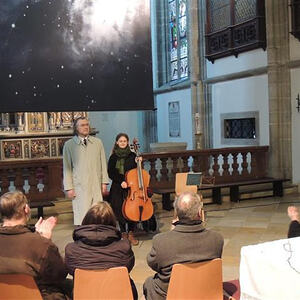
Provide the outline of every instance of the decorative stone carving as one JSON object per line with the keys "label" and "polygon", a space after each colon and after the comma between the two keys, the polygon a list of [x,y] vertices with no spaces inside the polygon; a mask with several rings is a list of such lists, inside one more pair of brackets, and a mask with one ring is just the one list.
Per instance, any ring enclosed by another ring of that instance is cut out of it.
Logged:
{"label": "decorative stone carving", "polygon": [[66,141],[72,137],[72,124],[75,118],[82,116],[86,116],[87,112],[25,112],[27,113],[20,112],[18,113],[0,113],[0,160],[26,160],[35,159],[60,158],[62,155],[63,146]]}
{"label": "decorative stone carving", "polygon": [[77,119],[79,117],[86,117],[86,112],[73,112],[73,120]]}
{"label": "decorative stone carving", "polygon": [[25,140],[23,141],[24,147],[24,158],[30,158],[29,144],[29,140]]}
{"label": "decorative stone carving", "polygon": [[62,156],[63,152],[63,148],[64,144],[69,138],[58,138],[58,155]]}
{"label": "decorative stone carving", "polygon": [[55,121],[55,114],[54,112],[50,112],[49,114],[49,118],[48,120],[49,124],[49,128],[50,132],[54,131],[56,130]]}
{"label": "decorative stone carving", "polygon": [[5,127],[4,130],[6,131],[10,131],[9,122],[9,113],[5,113],[4,116],[4,123]]}
{"label": "decorative stone carving", "polygon": [[63,128],[70,128],[72,127],[73,119],[73,114],[70,112],[62,112],[61,115],[62,120],[62,124]]}
{"label": "decorative stone carving", "polygon": [[50,157],[49,144],[49,139],[32,139],[31,142],[31,157],[33,158]]}
{"label": "decorative stone carving", "polygon": [[24,126],[25,128],[24,121],[24,113],[17,113],[17,117],[18,119],[17,121],[18,127],[17,127],[19,132],[24,132]]}
{"label": "decorative stone carving", "polygon": [[7,159],[18,159],[22,158],[22,144],[21,140],[12,140],[10,141],[5,141],[2,146],[3,153],[4,153],[3,157]]}
{"label": "decorative stone carving", "polygon": [[56,141],[55,139],[51,139],[51,156],[53,157],[57,156],[57,150]]}
{"label": "decorative stone carving", "polygon": [[44,124],[44,113],[40,112],[31,112],[33,113],[28,113],[28,131],[31,132],[41,132],[45,131]]}

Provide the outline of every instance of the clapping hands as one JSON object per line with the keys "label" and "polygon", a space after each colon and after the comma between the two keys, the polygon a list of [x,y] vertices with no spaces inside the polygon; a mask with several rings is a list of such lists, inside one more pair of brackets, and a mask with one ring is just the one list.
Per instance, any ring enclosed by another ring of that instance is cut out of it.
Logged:
{"label": "clapping hands", "polygon": [[35,225],[36,232],[37,232],[41,235],[46,238],[51,239],[52,233],[52,231],[55,226],[57,222],[57,218],[52,216],[44,220],[41,216],[38,221]]}

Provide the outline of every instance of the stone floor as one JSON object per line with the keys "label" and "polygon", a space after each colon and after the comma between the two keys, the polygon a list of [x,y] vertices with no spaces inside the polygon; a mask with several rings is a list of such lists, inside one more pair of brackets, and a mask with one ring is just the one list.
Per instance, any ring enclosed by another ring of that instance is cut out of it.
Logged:
{"label": "stone floor", "polygon": [[[223,254],[223,280],[231,280],[239,277],[240,250],[242,246],[279,239],[286,238],[289,222],[286,212],[288,206],[294,204],[300,206],[300,194],[287,195],[282,198],[273,197],[248,200],[244,200],[238,203],[225,202],[221,205],[205,204],[206,216],[206,228],[220,232],[223,236],[225,240]],[[45,215],[58,215],[59,222],[54,231],[53,240],[58,246],[63,256],[64,250],[66,244],[72,241],[72,211],[70,201],[63,200],[58,202],[54,208],[49,208],[45,209]],[[153,271],[147,266],[146,257],[151,247],[153,234],[146,234],[141,231],[138,233],[140,241],[138,246],[133,247],[136,259],[135,266],[131,273],[131,275],[137,286],[140,298],[142,295],[142,284],[147,277],[153,274]],[[169,231],[173,212],[164,211],[159,208],[160,203],[157,202],[156,212],[159,228],[159,232]]]}

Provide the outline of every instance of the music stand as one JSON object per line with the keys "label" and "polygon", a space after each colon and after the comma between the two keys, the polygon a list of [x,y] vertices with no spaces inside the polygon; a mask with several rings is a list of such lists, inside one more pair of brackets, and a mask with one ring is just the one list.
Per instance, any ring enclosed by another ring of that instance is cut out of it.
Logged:
{"label": "music stand", "polygon": [[202,172],[197,172],[199,173],[187,173],[187,176],[186,185],[196,185],[198,188],[201,187],[202,179]]}

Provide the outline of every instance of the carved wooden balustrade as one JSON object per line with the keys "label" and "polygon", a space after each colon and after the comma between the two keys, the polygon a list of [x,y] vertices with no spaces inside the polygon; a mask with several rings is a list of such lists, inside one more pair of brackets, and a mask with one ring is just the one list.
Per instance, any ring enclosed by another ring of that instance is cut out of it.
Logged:
{"label": "carved wooden balustrade", "polygon": [[41,160],[15,161],[12,162],[6,161],[0,161],[0,195],[8,191],[12,191],[16,189],[24,192],[30,201],[36,201],[53,200],[57,197],[63,197],[64,195],[62,185],[62,159],[45,159]]}
{"label": "carved wooden balustrade", "polygon": [[[174,188],[175,182],[175,174],[178,172],[202,172],[205,176],[215,176],[215,183],[223,183],[263,178],[267,176],[267,164],[268,146],[259,146],[255,147],[245,147],[193,150],[189,150],[177,152],[142,153],[144,166],[149,172],[151,176],[150,188]],[[57,159],[49,159],[21,161],[0,161],[0,194],[17,189],[23,191],[31,201],[53,200],[57,197],[64,197],[62,182],[62,158]]]}
{"label": "carved wooden balustrade", "polygon": [[223,183],[263,178],[267,176],[267,158],[269,146],[256,146],[254,147],[247,147],[225,148],[214,149],[194,150],[189,150],[177,152],[142,153],[144,167],[148,170],[151,176],[150,187],[155,188],[174,188],[175,182],[175,174],[178,172],[202,172],[205,176],[215,176],[215,183]]}

